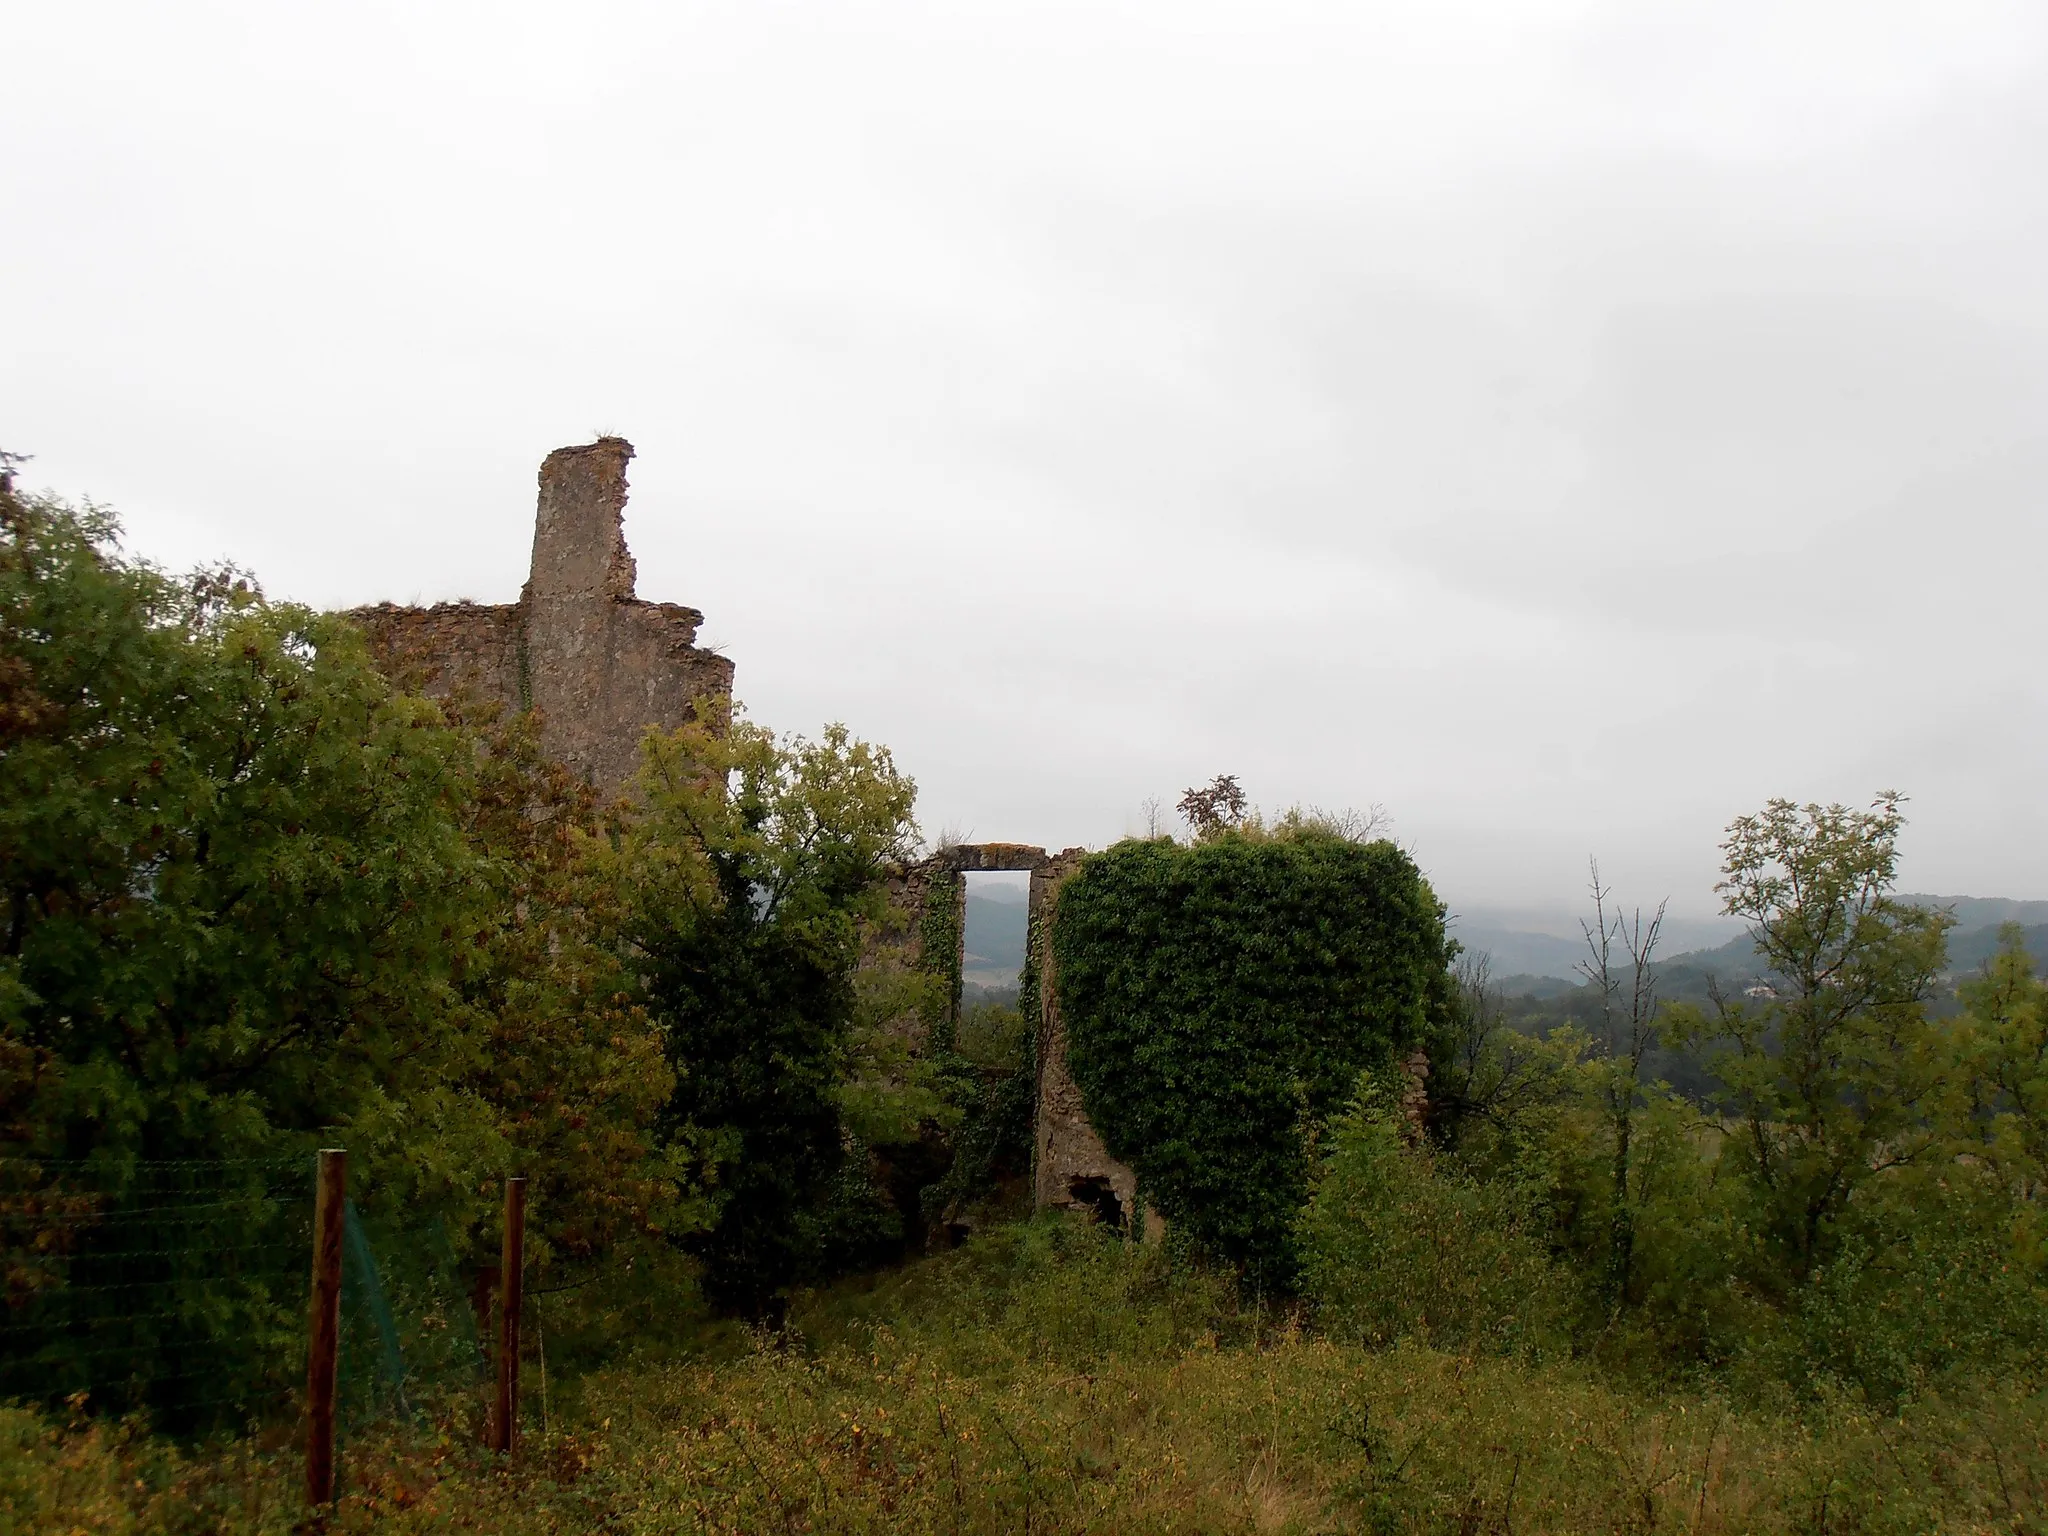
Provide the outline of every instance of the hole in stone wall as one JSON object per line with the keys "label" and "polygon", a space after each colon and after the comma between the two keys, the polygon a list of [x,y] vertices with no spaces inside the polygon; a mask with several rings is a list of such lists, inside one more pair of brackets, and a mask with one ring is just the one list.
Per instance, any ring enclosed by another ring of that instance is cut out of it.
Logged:
{"label": "hole in stone wall", "polygon": [[965,874],[966,890],[962,969],[963,1003],[990,1002],[1014,1007],[1025,959],[1028,924],[1029,873],[1020,871],[970,871]]}
{"label": "hole in stone wall", "polygon": [[966,909],[962,935],[961,1006],[955,1048],[965,1057],[986,1069],[1007,1072],[1021,1070],[1028,1064],[1027,1029],[1017,1010],[1028,928],[1028,872],[966,872]]}
{"label": "hole in stone wall", "polygon": [[1097,1222],[1122,1231],[1125,1224],[1125,1213],[1121,1202],[1106,1177],[1097,1176],[1077,1177],[1069,1180],[1069,1196],[1074,1204],[1089,1211]]}

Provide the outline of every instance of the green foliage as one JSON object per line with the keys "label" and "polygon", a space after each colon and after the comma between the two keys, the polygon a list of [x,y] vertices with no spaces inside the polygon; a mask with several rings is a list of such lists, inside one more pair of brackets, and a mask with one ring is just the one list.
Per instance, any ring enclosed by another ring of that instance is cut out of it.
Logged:
{"label": "green foliage", "polygon": [[[475,1185],[478,1172],[518,1172],[528,1177],[529,1251],[543,1285],[585,1284],[623,1242],[659,1233],[681,1236],[707,1223],[701,1148],[690,1137],[659,1137],[655,1126],[676,1086],[660,1034],[641,999],[620,938],[632,915],[617,881],[606,877],[593,853],[610,849],[621,808],[601,806],[590,786],[540,753],[538,721],[459,700],[445,707],[476,745],[458,812],[460,830],[481,865],[469,925],[458,946],[453,1008],[442,1029],[447,1056],[434,1083],[414,1089],[405,1111],[420,1193],[438,1197],[435,1178],[496,1202],[496,1179]],[[486,1210],[478,1222],[477,1243],[487,1252],[495,1237],[495,1212]]]}
{"label": "green foliage", "polygon": [[837,1243],[865,1241],[825,1218],[835,1210],[848,1218],[842,1085],[855,1022],[862,933],[883,916],[884,874],[912,845],[914,787],[883,750],[855,740],[836,724],[817,742],[785,737],[707,705],[698,720],[670,734],[650,733],[641,780],[646,814],[622,832],[610,861],[633,907],[627,928],[648,1009],[664,1031],[677,1084],[667,1112],[670,1133],[708,1146],[720,1204],[714,1225],[686,1241],[705,1264],[705,1284],[716,1300],[748,1315],[773,1315],[783,1289]]}
{"label": "green foliage", "polygon": [[1547,1188],[1540,1171],[1498,1170],[1492,1178],[1475,1177],[1442,1154],[1404,1143],[1397,1099],[1370,1075],[1360,1081],[1358,1099],[1328,1126],[1324,1161],[1300,1224],[1304,1292],[1316,1301],[1318,1324],[1335,1335],[1377,1346],[1408,1340],[1441,1348],[1541,1355],[1568,1351],[1574,1286],[1552,1260],[1547,1243]]}
{"label": "green foliage", "polygon": [[[355,1436],[344,1447],[342,1496],[322,1527],[337,1533],[665,1530],[949,1535],[966,1532],[1507,1532],[1742,1532],[1770,1536],[2038,1530],[2048,1514],[2048,1398],[1990,1380],[1960,1381],[1896,1411],[1828,1393],[1803,1403],[1747,1403],[1695,1386],[1643,1389],[1607,1379],[1577,1362],[1398,1346],[1373,1350],[1304,1332],[1288,1317],[1245,1306],[1226,1283],[1084,1227],[1032,1223],[892,1275],[797,1299],[784,1337],[751,1342],[727,1329],[704,1355],[628,1364],[558,1387],[547,1425],[530,1400],[524,1453],[508,1463],[447,1429]],[[0,1525],[27,1533],[287,1532],[304,1519],[296,1444],[250,1441],[185,1453],[118,1424],[66,1424],[0,1409]]]}
{"label": "green foliage", "polygon": [[467,747],[426,702],[392,694],[343,620],[268,602],[227,572],[177,582],[115,553],[111,518],[8,497],[0,501],[0,731],[0,894],[6,933],[0,960],[0,1023],[11,1052],[3,1106],[19,1150],[98,1160],[261,1155],[292,1146],[291,1136],[374,1113],[400,1060],[447,1003],[454,958],[443,934],[461,920],[475,861],[450,810],[465,781]]}
{"label": "green foliage", "polygon": [[1418,1040],[1445,999],[1448,950],[1441,907],[1411,860],[1390,842],[1359,843],[1305,826],[1276,835],[1221,831],[1190,847],[1166,841],[1131,841],[1089,858],[1062,888],[1051,934],[1070,1054],[1091,1118],[1112,1152],[1135,1166],[1146,1198],[1205,1251],[1248,1268],[1259,1284],[1284,1286],[1293,1279],[1292,1226],[1307,1189],[1310,1139],[1320,1122],[1345,1102],[1360,1071]]}
{"label": "green foliage", "polygon": [[2006,926],[1997,952],[1979,977],[1960,988],[1964,1011],[1959,1044],[1971,1086],[1968,1122],[1970,1151],[2002,1180],[2021,1203],[2015,1236],[2025,1263],[2037,1271],[2048,1270],[2048,1221],[2044,1221],[2041,1202],[2048,1193],[2048,986],[2038,977],[2015,924]]}
{"label": "green foliage", "polygon": [[[532,721],[459,720],[385,682],[344,619],[273,602],[229,571],[176,579],[121,554],[112,517],[0,493],[0,1146],[8,1154],[6,1254],[9,1293],[118,1283],[156,1342],[136,1366],[160,1414],[255,1385],[297,1352],[305,1271],[301,1227],[310,1148],[346,1144],[355,1199],[370,1219],[436,1226],[447,1262],[495,1243],[498,1176],[530,1169],[536,1265],[591,1267],[639,1231],[702,1225],[698,1170],[649,1134],[671,1084],[656,1035],[616,954],[617,902],[584,869],[600,821],[588,794],[539,758]],[[201,1200],[177,1180],[204,1165],[219,1185]],[[48,1387],[66,1390],[53,1352]]]}
{"label": "green foliage", "polygon": [[1424,1043],[1429,1064],[1427,1128],[1434,1143],[1476,1165],[1515,1163],[1548,1135],[1559,1111],[1579,1091],[1575,1076],[1592,1044],[1582,1031],[1565,1024],[1539,1036],[1511,1026],[1482,955],[1459,955],[1455,962],[1446,1006],[1434,1012]]}
{"label": "green foliage", "polygon": [[1688,1005],[1672,1009],[1671,1030],[1677,1040],[1721,1042],[1713,1064],[1740,1129],[1724,1146],[1723,1162],[1755,1195],[1758,1235],[1773,1257],[1754,1277],[1765,1286],[1799,1280],[1829,1261],[1846,1212],[1872,1179],[1937,1155],[1944,1144],[1945,1097],[1955,1085],[1953,1041],[1925,1010],[1931,983],[1943,968],[1947,915],[1901,904],[1891,897],[1902,817],[1899,796],[1886,794],[1864,811],[1772,800],[1762,813],[1736,820],[1724,845],[1723,910],[1746,919],[1779,995],[1768,999],[1723,999],[1709,1011]]}
{"label": "green foliage", "polygon": [[1908,1180],[1905,1188],[1888,1190],[1885,1211],[1861,1216],[1841,1234],[1826,1265],[1814,1272],[1798,1293],[1780,1338],[1763,1333],[1748,1342],[1761,1358],[1745,1368],[1770,1370],[1797,1381],[1816,1374],[1852,1384],[1871,1401],[1893,1404],[1923,1393],[1930,1385],[1973,1371],[1996,1370],[2020,1381],[2040,1381],[2048,1358],[2048,1289],[2038,1266],[2015,1261],[2011,1204],[1994,1184],[1959,1166],[1936,1189]]}
{"label": "green foliage", "polygon": [[963,877],[955,871],[934,872],[925,888],[917,922],[917,965],[937,982],[923,1011],[929,1037],[935,1050],[949,1050],[961,1002],[961,911]]}
{"label": "green foliage", "polygon": [[945,1174],[923,1195],[925,1214],[929,1222],[949,1221],[967,1214],[979,1202],[1002,1204],[1006,1191],[1017,1194],[1030,1171],[1035,1091],[1031,1034],[1018,1010],[991,1003],[978,1003],[963,1010],[950,1059],[955,1098],[962,1111]]}

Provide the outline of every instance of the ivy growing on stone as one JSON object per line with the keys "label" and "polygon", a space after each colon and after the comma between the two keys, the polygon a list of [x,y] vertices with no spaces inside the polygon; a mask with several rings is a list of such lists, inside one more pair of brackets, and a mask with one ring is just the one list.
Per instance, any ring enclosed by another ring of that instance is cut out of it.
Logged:
{"label": "ivy growing on stone", "polygon": [[940,980],[944,987],[926,1004],[925,1018],[930,1046],[936,1053],[952,1050],[962,996],[961,951],[962,938],[961,903],[962,874],[944,870],[933,873],[924,889],[917,929],[919,968]]}
{"label": "ivy growing on stone", "polygon": [[1295,1277],[1291,1230],[1306,1193],[1314,1130],[1344,1104],[1362,1070],[1385,1065],[1418,1039],[1449,997],[1444,910],[1414,862],[1389,841],[1360,842],[1308,826],[1223,833],[1189,846],[1163,840],[1125,842],[1089,858],[1061,892],[1051,934],[1071,1064],[1089,1115],[1112,1153],[1135,1167],[1144,1197],[1201,1250],[1242,1267],[1257,1286],[1285,1289]]}

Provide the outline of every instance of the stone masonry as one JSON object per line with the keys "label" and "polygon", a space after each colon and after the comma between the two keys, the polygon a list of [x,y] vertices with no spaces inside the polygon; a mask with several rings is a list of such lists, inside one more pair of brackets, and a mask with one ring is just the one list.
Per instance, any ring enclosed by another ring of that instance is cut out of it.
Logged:
{"label": "stone masonry", "polygon": [[[1043,936],[1049,933],[1059,887],[1078,868],[1086,850],[1073,848],[1051,855],[1042,847],[1009,843],[959,844],[940,850],[907,871],[905,898],[914,903],[927,899],[934,875],[1003,870],[1030,872],[1027,918],[1033,938],[1031,961],[1038,966],[1039,1017],[1027,1022],[1034,1030],[1037,1069],[1033,1156],[1033,1205],[1050,1207],[1104,1215],[1112,1209],[1127,1223],[1136,1211],[1135,1171],[1112,1156],[1086,1115],[1081,1093],[1069,1067],[1054,962]],[[957,907],[951,931],[964,943],[965,881],[951,885]],[[1154,1235],[1159,1219],[1153,1214],[1146,1222],[1146,1235]]]}
{"label": "stone masonry", "polygon": [[351,611],[385,674],[438,697],[462,690],[513,709],[539,712],[543,749],[605,792],[623,791],[637,766],[639,741],[647,726],[673,728],[692,719],[696,700],[731,698],[733,662],[694,643],[703,615],[693,608],[640,600],[635,593],[635,565],[624,541],[622,519],[632,445],[622,438],[606,437],[586,446],[559,448],[542,461],[530,577],[517,603],[489,605],[461,602],[416,609],[386,603]]}

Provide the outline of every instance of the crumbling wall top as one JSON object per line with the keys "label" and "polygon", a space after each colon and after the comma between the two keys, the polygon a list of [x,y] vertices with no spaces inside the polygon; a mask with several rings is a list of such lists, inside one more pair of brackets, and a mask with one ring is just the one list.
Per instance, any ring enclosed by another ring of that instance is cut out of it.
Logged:
{"label": "crumbling wall top", "polygon": [[610,793],[626,790],[637,766],[641,735],[650,725],[667,730],[694,718],[699,700],[731,697],[733,666],[726,657],[694,645],[702,613],[679,604],[641,602],[635,597],[635,565],[624,541],[623,515],[632,445],[621,437],[603,437],[593,443],[554,450],[541,464],[530,576],[517,605],[442,604],[423,609],[379,605],[352,611],[381,666],[404,685],[439,694],[468,690],[512,710],[538,713],[544,751]]}
{"label": "crumbling wall top", "polygon": [[526,594],[535,598],[598,597],[630,602],[635,596],[636,567],[623,535],[623,510],[627,497],[626,467],[635,454],[631,444],[621,437],[601,437],[594,443],[557,449],[546,456],[538,475],[539,492],[531,568]]}

